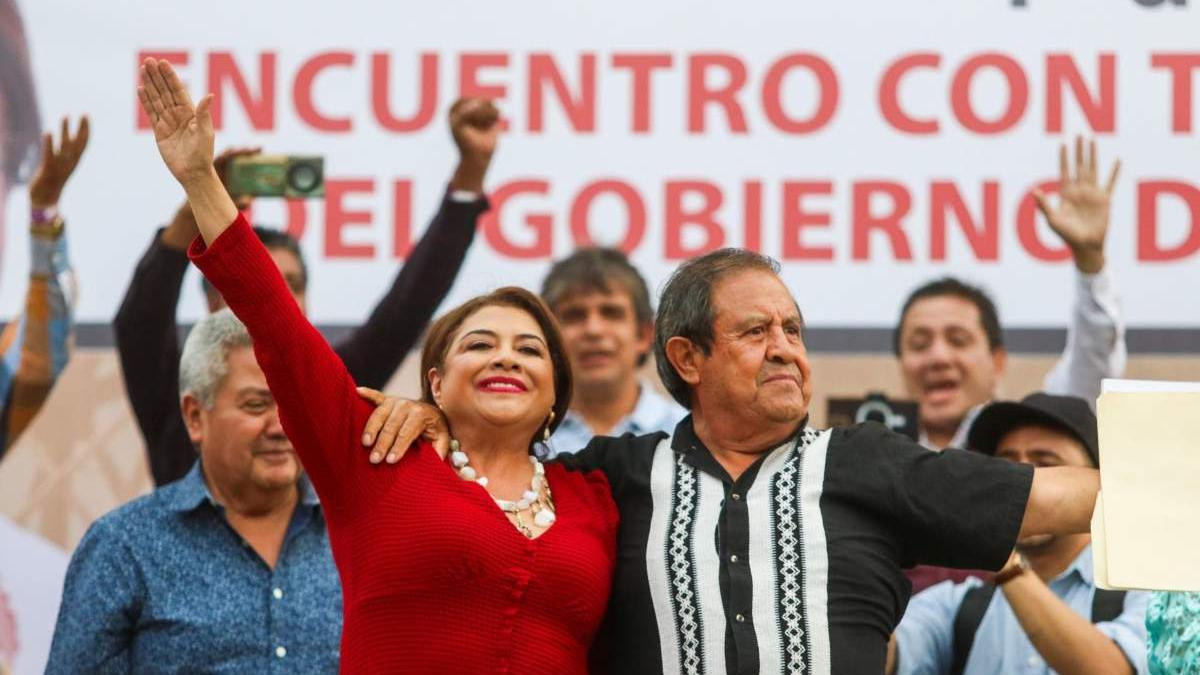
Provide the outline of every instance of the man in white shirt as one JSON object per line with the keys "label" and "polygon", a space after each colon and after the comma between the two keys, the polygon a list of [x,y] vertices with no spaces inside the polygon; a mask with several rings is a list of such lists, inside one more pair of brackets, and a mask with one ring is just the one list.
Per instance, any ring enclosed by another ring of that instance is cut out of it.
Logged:
{"label": "man in white shirt", "polygon": [[[894,347],[908,394],[919,403],[920,442],[928,448],[964,447],[965,434],[978,410],[995,396],[997,383],[1005,372],[1007,356],[996,308],[983,290],[949,277],[931,282],[915,290],[904,303],[894,337]],[[1126,355],[1123,323],[1111,277],[1105,263],[1104,245],[1109,225],[1110,201],[1120,164],[1115,162],[1105,184],[1099,184],[1094,140],[1086,153],[1082,139],[1077,137],[1073,169],[1065,145],[1060,150],[1060,186],[1058,206],[1053,206],[1045,195],[1035,192],[1040,211],[1071,251],[1076,269],[1075,300],[1064,353],[1046,379],[1043,388],[1047,393],[1077,396],[1094,404],[1103,378],[1119,376],[1124,370]]]}
{"label": "man in white shirt", "polygon": [[[997,310],[984,290],[949,277],[930,282],[912,292],[903,305],[893,344],[908,393],[918,404],[919,443],[935,451],[949,447],[966,448],[966,434],[979,411],[995,397],[997,384],[1006,370],[1007,356]],[[1065,145],[1060,148],[1060,188],[1057,208],[1040,192],[1034,193],[1041,212],[1071,251],[1076,269],[1075,298],[1065,351],[1042,385],[1046,393],[1079,397],[1094,407],[1103,378],[1121,376],[1127,359],[1123,324],[1114,287],[1105,263],[1104,245],[1109,225],[1111,195],[1121,162],[1115,162],[1104,185],[1099,184],[1094,140],[1085,154],[1083,140],[1077,137],[1073,169]],[[960,583],[975,572],[920,566],[906,572],[915,593],[947,579]]]}
{"label": "man in white shirt", "polygon": [[670,433],[687,412],[638,377],[638,371],[649,356],[653,339],[653,313],[646,284],[642,276],[621,251],[605,248],[582,248],[553,266],[543,282],[541,295],[560,321],[565,344],[570,355],[574,381],[570,411],[549,442],[551,456],[580,450],[596,435],[619,436],[627,432],[639,435],[660,431]]}

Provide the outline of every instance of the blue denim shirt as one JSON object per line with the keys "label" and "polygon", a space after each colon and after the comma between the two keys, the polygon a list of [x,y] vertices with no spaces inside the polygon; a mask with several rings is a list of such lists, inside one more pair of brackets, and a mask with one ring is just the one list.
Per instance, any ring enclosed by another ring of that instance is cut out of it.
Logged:
{"label": "blue denim shirt", "polygon": [[[672,434],[677,424],[687,415],[688,411],[673,401],[657,393],[650,385],[642,383],[637,403],[633,411],[619,422],[606,436],[618,437],[628,432],[637,435],[642,435],[662,431]],[[584,420],[574,412],[570,410],[548,443],[550,459],[560,454],[573,453],[583,449],[590,441],[596,435]]]}
{"label": "blue denim shirt", "polygon": [[[896,631],[898,647],[897,674],[902,675],[949,673],[953,654],[953,623],[959,607],[969,589],[982,584],[980,580],[972,578],[962,583],[942,582],[914,596]],[[978,628],[963,674],[1045,675],[1052,672],[1028,638],[1002,592],[997,591],[993,596]],[[1149,598],[1146,592],[1131,591],[1126,594],[1122,613],[1113,621],[1096,624],[1096,628],[1111,639],[1124,654],[1136,674],[1147,674],[1147,642],[1144,618]],[[1050,590],[1083,617],[1090,617],[1094,590],[1092,553],[1090,546],[1082,551],[1068,568],[1049,583]]]}
{"label": "blue denim shirt", "polygon": [[46,673],[172,673],[185,672],[230,673],[334,673],[338,670],[342,614],[341,590],[320,505],[307,479],[301,479],[301,500],[294,513],[274,570],[226,522],[223,508],[210,496],[198,462],[184,478],[112,511],[93,523],[78,546],[69,565]]}

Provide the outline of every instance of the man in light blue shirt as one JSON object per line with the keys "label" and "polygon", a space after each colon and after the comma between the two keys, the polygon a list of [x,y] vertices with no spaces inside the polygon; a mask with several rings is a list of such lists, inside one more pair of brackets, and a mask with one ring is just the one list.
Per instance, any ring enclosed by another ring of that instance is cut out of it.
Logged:
{"label": "man in light blue shirt", "polygon": [[640,435],[658,431],[673,432],[676,424],[687,414],[683,408],[655,391],[653,385],[638,378],[638,369],[648,360],[653,339],[653,313],[646,284],[642,276],[621,251],[604,248],[582,248],[553,266],[543,283],[541,295],[560,321],[565,345],[570,355],[574,381],[570,411],[549,442],[551,456],[579,451],[596,435],[618,436],[628,432]]}
{"label": "man in light blue shirt", "polygon": [[[938,675],[1080,673],[1147,673],[1147,645],[1144,619],[1149,594],[1096,590],[1089,534],[1065,536],[1039,536],[1020,541],[1008,564],[989,583],[973,578],[957,584],[947,580],[914,596],[889,646],[888,673]],[[1038,466],[1098,466],[1096,417],[1084,399],[1036,393],[1019,402],[993,403],[983,410],[973,424],[967,439],[970,447],[983,453]]]}
{"label": "man in light blue shirt", "polygon": [[651,384],[638,381],[635,374],[635,381],[638,385],[637,402],[632,412],[622,418],[615,426],[603,433],[595,432],[588,424],[582,414],[573,409],[568,414],[551,439],[550,446],[553,453],[572,452],[584,448],[595,435],[618,436],[628,433],[643,435],[658,431],[671,433],[686,413],[680,406],[654,390]]}

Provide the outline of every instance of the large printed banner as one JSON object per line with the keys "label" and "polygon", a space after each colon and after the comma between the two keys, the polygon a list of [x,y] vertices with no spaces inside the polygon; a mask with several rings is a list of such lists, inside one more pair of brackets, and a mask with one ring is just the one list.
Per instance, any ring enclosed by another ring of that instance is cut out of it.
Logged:
{"label": "large printed banner", "polygon": [[[106,4],[40,0],[22,4],[42,118],[48,126],[62,114],[91,114],[94,141],[63,201],[80,282],[79,319],[106,323],[115,311],[133,265],[158,226],[168,220],[183,196],[160,163],[135,94],[135,65],[148,54],[173,62],[196,96],[212,90],[220,145],[262,144],[271,152],[326,156],[327,197],[307,202],[259,202],[253,217],[301,235],[312,268],[311,311],[318,323],[358,322],[389,282],[436,208],[456,158],[444,111],[460,94],[495,98],[508,125],[487,181],[493,202],[451,300],[511,282],[536,288],[550,261],[585,243],[617,245],[629,252],[655,286],[683,259],[723,246],[746,246],[777,257],[812,326],[888,326],[908,290],[933,275],[957,274],[981,283],[995,294],[1009,326],[1064,325],[1073,287],[1069,253],[1038,215],[1030,190],[1055,188],[1058,142],[1078,133],[1099,138],[1102,175],[1117,156],[1123,160],[1107,251],[1132,327],[1200,327],[1200,272],[1200,114],[1194,101],[1200,64],[1200,8],[1183,1],[1109,0],[783,2],[480,2],[387,3],[347,0],[331,3],[127,0]],[[26,202],[18,189],[8,199],[2,311],[9,317],[21,301]],[[181,309],[186,316],[201,312],[200,293],[190,284]]]}

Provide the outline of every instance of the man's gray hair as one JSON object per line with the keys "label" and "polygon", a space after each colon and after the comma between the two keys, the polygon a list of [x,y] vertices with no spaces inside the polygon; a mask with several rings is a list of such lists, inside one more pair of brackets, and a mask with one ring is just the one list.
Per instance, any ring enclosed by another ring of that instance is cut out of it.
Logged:
{"label": "man's gray hair", "polygon": [[685,408],[691,409],[690,388],[674,369],[666,356],[666,344],[671,337],[687,338],[708,354],[713,346],[715,311],[712,300],[712,290],[718,281],[728,274],[757,270],[779,275],[780,265],[774,259],[745,249],[725,248],[684,262],[674,271],[662,290],[656,318],[654,352],[661,381],[674,399]]}
{"label": "man's gray hair", "polygon": [[251,338],[245,325],[227,308],[211,314],[195,324],[187,338],[182,351],[179,369],[179,379],[180,395],[191,394],[207,409],[211,409],[215,401],[216,392],[228,373],[228,355],[232,349],[252,346]]}

